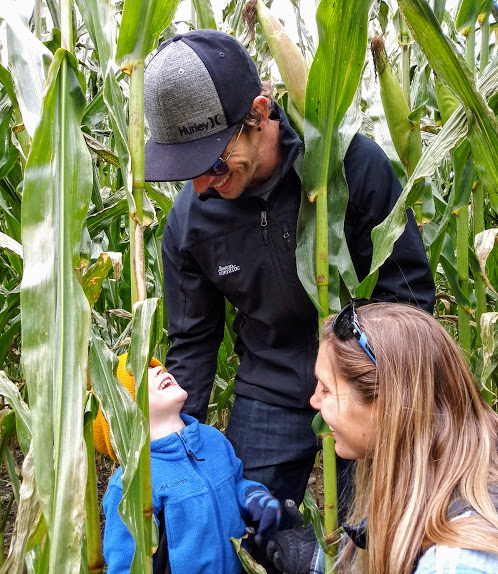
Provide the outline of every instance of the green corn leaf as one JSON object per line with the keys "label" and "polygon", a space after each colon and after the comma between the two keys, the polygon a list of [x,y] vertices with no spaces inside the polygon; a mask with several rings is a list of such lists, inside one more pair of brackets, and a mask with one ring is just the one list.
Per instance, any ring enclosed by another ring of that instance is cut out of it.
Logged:
{"label": "green corn leaf", "polygon": [[11,101],[13,107],[18,107],[17,97],[15,93],[14,85],[10,71],[5,68],[1,63],[0,66],[0,82],[3,85],[8,96]]}
{"label": "green corn leaf", "polygon": [[101,68],[105,77],[108,72],[108,65],[113,63],[116,46],[116,31],[114,11],[109,0],[75,0],[81,14],[87,30],[98,53]]}
{"label": "green corn leaf", "polygon": [[5,332],[0,335],[0,365],[4,365],[3,364],[8,353],[12,342],[15,337],[20,334],[21,329],[20,314],[18,314],[11,323],[9,327]]}
{"label": "green corn leaf", "polygon": [[440,79],[450,88],[462,103],[468,119],[468,137],[472,150],[475,165],[482,182],[492,199],[495,211],[498,207],[498,138],[498,121],[488,106],[486,100],[476,88],[474,79],[463,58],[443,32],[434,14],[425,0],[399,0],[399,6],[415,39],[422,48],[431,66]]}
{"label": "green corn leaf", "polygon": [[[143,574],[146,570],[145,565],[151,567],[152,529],[157,530],[156,522],[152,518],[152,493],[150,473],[150,442],[148,432],[146,434],[144,445],[137,453],[138,457],[132,459],[128,457],[127,463],[123,470],[122,482],[123,486],[123,497],[119,507],[120,514],[135,539],[135,553],[129,574]],[[133,308],[132,337],[127,363],[127,368],[131,368],[134,376],[136,389],[136,398],[138,409],[143,413],[145,422],[147,426],[149,408],[148,395],[148,369],[151,358],[156,345],[162,338],[162,312],[161,299],[151,298],[136,303]],[[141,432],[141,428],[137,427],[137,433]]]}
{"label": "green corn leaf", "polygon": [[128,201],[125,199],[120,199],[119,201],[103,210],[88,217],[87,223],[90,236],[93,237],[102,231],[108,230],[111,224],[118,220],[123,215],[128,212]]}
{"label": "green corn leaf", "polygon": [[209,0],[193,0],[194,7],[197,15],[197,28],[202,29],[212,29],[216,30],[217,26],[211,4]]}
{"label": "green corn leaf", "polygon": [[96,125],[105,120],[106,110],[104,101],[103,96],[103,87],[100,87],[98,92],[88,104],[82,121],[82,125],[87,126],[93,129]]}
{"label": "green corn leaf", "polygon": [[[120,515],[135,539],[136,546],[135,555],[131,570],[132,573],[143,573],[147,555],[143,533],[144,532],[138,469],[138,462],[144,448],[147,444],[148,427],[147,420],[129,393],[116,378],[117,359],[100,338],[92,334],[90,353],[90,378],[104,415],[110,426],[110,438],[115,453],[123,469],[123,498],[119,506]],[[128,359],[135,379],[137,400],[141,400],[140,396],[144,389],[148,391],[147,386],[142,387],[142,380],[147,381],[147,370],[153,350],[162,333],[162,322],[160,302],[158,299],[150,299],[135,304],[132,330],[133,334]]]}
{"label": "green corn leaf", "polygon": [[23,252],[22,245],[16,241],[16,240],[1,232],[0,233],[0,248],[7,249],[22,259]]}
{"label": "green corn leaf", "polygon": [[123,469],[123,498],[118,509],[122,519],[134,538],[136,546],[135,557],[130,573],[140,573],[148,571],[143,566],[147,555],[144,542],[142,510],[140,506],[141,498],[136,478],[140,454],[146,443],[148,428],[147,421],[128,391],[119,381],[116,376],[117,358],[109,349],[102,339],[92,334],[90,340],[90,377],[94,391],[100,403],[103,414],[110,427],[110,440],[117,458]]}
{"label": "green corn leaf", "polygon": [[15,427],[15,414],[13,410],[5,408],[0,411],[0,460],[4,460],[4,455],[7,444],[11,437]]}
{"label": "green corn leaf", "polygon": [[79,259],[81,237],[92,189],[92,162],[79,127],[85,106],[85,95],[76,61],[72,55],[61,49],[56,52],[49,72],[40,121],[36,129],[26,167],[23,196],[23,223],[24,271],[21,289],[21,305],[23,352],[22,357],[32,417],[33,435],[32,443],[38,494],[45,518],[50,539],[50,569],[62,573],[78,572],[80,567],[82,530],[84,522],[84,497],[86,481],[86,456],[83,438],[83,411],[87,372],[87,348],[90,319],[90,308],[74,272]]}
{"label": "green corn leaf", "polygon": [[82,287],[85,294],[91,307],[93,307],[99,296],[102,288],[102,284],[105,278],[106,278],[113,267],[112,258],[106,253],[102,253],[96,262],[89,267],[82,279]]}
{"label": "green corn leaf", "polygon": [[21,397],[17,386],[9,380],[4,371],[0,371],[0,394],[6,398],[10,407],[16,412],[16,427],[19,444],[23,453],[26,455],[29,450],[32,433],[31,413],[28,407]]}
{"label": "green corn leaf", "polygon": [[101,158],[106,162],[118,167],[120,166],[118,157],[110,150],[100,142],[94,138],[83,132],[86,142],[89,148],[93,151]]}
{"label": "green corn leaf", "polygon": [[17,98],[25,127],[29,135],[33,137],[34,132],[40,118],[42,103],[42,99],[49,67],[52,60],[52,53],[31,33],[25,20],[19,15],[16,4],[10,0],[3,0],[0,4],[0,18],[4,19],[7,25],[7,42],[9,57],[9,66],[14,82]]}
{"label": "green corn leaf", "polygon": [[[104,85],[102,94],[108,117],[114,136],[116,149],[125,187],[128,203],[128,208],[131,213],[135,213],[136,209],[132,193],[132,184],[131,167],[128,144],[128,129],[125,112],[125,107],[122,93],[118,83],[115,60],[115,35],[114,16],[109,0],[78,0],[78,6],[90,35],[98,51],[104,78]],[[85,121],[89,121],[95,113],[100,114],[100,97],[95,99],[98,103],[96,112],[90,105],[85,114]],[[135,21],[135,32],[142,34],[144,39],[147,35],[146,31],[138,26],[138,21]],[[136,2],[137,7],[141,7],[141,2]],[[107,162],[112,158],[108,155]],[[120,29],[123,30],[123,20]]]}
{"label": "green corn leaf", "polygon": [[460,105],[459,100],[454,96],[453,92],[442,83],[436,75],[435,80],[435,91],[439,110],[443,124],[447,121]]}
{"label": "green corn leaf", "polygon": [[446,234],[444,238],[442,251],[441,252],[440,262],[443,268],[445,275],[457,304],[458,305],[469,310],[472,306],[467,295],[464,294],[460,286],[456,255],[455,254],[456,250],[450,235]]}
{"label": "green corn leaf", "polygon": [[256,561],[242,545],[242,541],[246,539],[247,535],[239,539],[236,539],[233,537],[230,538],[239,559],[244,569],[247,574],[266,574],[266,569],[261,565],[256,562]]}
{"label": "green corn leaf", "polygon": [[[348,189],[343,170],[342,161],[351,140],[358,128],[358,117],[354,112],[350,118],[346,112],[353,101],[360,78],[366,52],[368,15],[371,4],[370,0],[353,3],[322,0],[317,10],[317,20],[320,42],[309,74],[305,107],[305,152],[303,166],[303,186],[309,201],[317,202],[316,211],[306,204],[303,197],[299,218],[297,256],[299,278],[320,312],[327,316],[329,309],[339,309],[341,305],[339,296],[340,286],[338,258],[342,257],[341,268],[348,271],[346,277],[355,277],[354,271],[344,238],[344,217],[348,199]],[[316,252],[316,270],[310,261],[309,252]],[[318,293],[328,286],[328,293],[323,296]]]}
{"label": "green corn leaf", "polygon": [[316,537],[324,553],[328,553],[328,548],[323,533],[323,518],[316,504],[309,491],[306,490],[302,505],[303,507],[303,522],[305,527],[311,523]]}
{"label": "green corn leaf", "polygon": [[179,0],[125,0],[117,45],[116,58],[117,63],[126,74],[130,75],[135,64],[142,62],[157,44],[159,35],[170,23],[179,4]]}
{"label": "green corn leaf", "polygon": [[453,212],[457,213],[461,208],[465,208],[469,205],[472,188],[476,176],[475,169],[470,152],[470,147],[465,139],[460,146],[453,152],[454,168],[455,175],[454,179],[455,195],[453,205]]}
{"label": "green corn leaf", "polygon": [[430,266],[433,277],[436,277],[437,268],[440,258],[448,226],[452,215],[454,194],[454,188],[452,188],[442,217],[437,228],[435,235],[429,246],[429,250],[430,254],[429,259]]}
{"label": "green corn leaf", "polygon": [[17,512],[13,535],[14,544],[8,557],[0,570],[0,574],[22,574],[25,566],[25,554],[29,538],[32,531],[33,527],[37,522],[36,518],[39,515],[40,507],[35,487],[35,474],[32,445],[24,460],[22,468],[23,479],[20,490],[20,499]]}
{"label": "green corn leaf", "polygon": [[498,229],[488,229],[476,235],[474,239],[475,253],[479,262],[481,273],[489,288],[493,291],[498,294]]}
{"label": "green corn leaf", "polygon": [[481,0],[480,3],[479,14],[477,19],[480,25],[482,25],[483,21],[494,11],[495,0]]}
{"label": "green corn leaf", "polygon": [[149,183],[145,183],[145,189],[147,196],[155,202],[158,206],[162,212],[164,216],[167,216],[174,202],[157,188]]}
{"label": "green corn leaf", "polygon": [[491,376],[495,371],[498,366],[498,312],[483,313],[481,317],[481,334],[483,346],[483,367],[480,380],[482,388],[487,389],[488,392],[493,393],[489,385]]}
{"label": "green corn leaf", "polygon": [[[104,417],[108,422],[110,427],[110,440],[117,458],[121,465],[125,465],[129,455],[137,447],[133,445],[133,430],[136,419],[140,419],[135,402],[128,391],[119,381],[116,376],[116,372],[118,361],[117,357],[113,354],[100,337],[92,333],[90,337],[89,374],[93,390],[101,406]],[[146,432],[144,422],[144,433]],[[142,439],[145,440],[145,433]]]}
{"label": "green corn leaf", "polygon": [[11,120],[13,108],[13,104],[11,105],[7,96],[4,96],[0,101],[0,179],[6,177],[15,165],[20,154],[18,149],[12,142],[12,135]]}
{"label": "green corn leaf", "polygon": [[17,474],[17,464],[15,460],[11,450],[7,449],[5,453],[4,463],[11,483],[13,493],[17,504],[19,504],[20,498],[20,487],[21,483]]}
{"label": "green corn leaf", "polygon": [[455,26],[458,32],[462,33],[463,35],[467,35],[470,29],[475,26],[480,9],[480,5],[479,1],[473,0],[461,0],[458,12],[455,21]]}

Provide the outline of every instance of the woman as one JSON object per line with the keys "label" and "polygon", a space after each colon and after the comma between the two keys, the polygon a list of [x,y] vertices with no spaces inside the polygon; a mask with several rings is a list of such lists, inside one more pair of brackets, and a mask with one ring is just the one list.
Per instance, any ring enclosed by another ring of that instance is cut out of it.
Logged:
{"label": "woman", "polygon": [[322,413],[334,436],[336,452],[341,457],[358,460],[355,477],[355,494],[347,522],[357,526],[344,528],[355,541],[348,537],[341,547],[338,571],[351,573],[414,574],[476,573],[493,574],[498,573],[498,458],[497,453],[498,415],[485,403],[457,346],[444,329],[427,313],[411,306],[389,303],[379,303],[357,308],[350,304],[335,318],[326,322],[316,365],[317,387],[310,404]]}

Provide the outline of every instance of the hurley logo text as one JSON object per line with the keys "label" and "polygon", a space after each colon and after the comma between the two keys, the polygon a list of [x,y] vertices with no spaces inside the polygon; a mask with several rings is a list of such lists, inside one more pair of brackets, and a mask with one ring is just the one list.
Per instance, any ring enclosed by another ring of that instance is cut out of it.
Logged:
{"label": "hurley logo text", "polygon": [[222,125],[222,122],[219,117],[220,114],[217,114],[213,117],[208,117],[206,122],[195,124],[188,126],[185,125],[178,128],[181,136],[189,135],[211,129],[218,125]]}

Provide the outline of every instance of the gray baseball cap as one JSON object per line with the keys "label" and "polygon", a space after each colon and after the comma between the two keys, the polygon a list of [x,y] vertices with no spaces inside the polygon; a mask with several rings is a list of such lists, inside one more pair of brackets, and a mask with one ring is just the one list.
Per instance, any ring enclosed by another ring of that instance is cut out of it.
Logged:
{"label": "gray baseball cap", "polygon": [[161,45],[145,70],[144,81],[144,101],[145,115],[152,135],[145,147],[145,180],[150,181],[175,181],[192,179],[205,173],[221,155],[227,146],[239,123],[250,110],[254,99],[261,93],[261,84],[255,64],[245,48],[233,36],[213,30],[196,30],[183,34],[179,34]]}

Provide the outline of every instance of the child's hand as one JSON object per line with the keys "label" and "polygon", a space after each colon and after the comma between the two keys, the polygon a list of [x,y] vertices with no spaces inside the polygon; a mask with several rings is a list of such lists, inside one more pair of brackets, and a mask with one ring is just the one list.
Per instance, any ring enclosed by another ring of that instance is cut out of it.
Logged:
{"label": "child's hand", "polygon": [[255,538],[256,543],[260,543],[262,540],[271,538],[277,531],[281,515],[279,501],[271,495],[265,489],[254,486],[247,489],[244,495],[246,509],[248,513],[253,521],[259,521],[259,526],[257,534]]}

